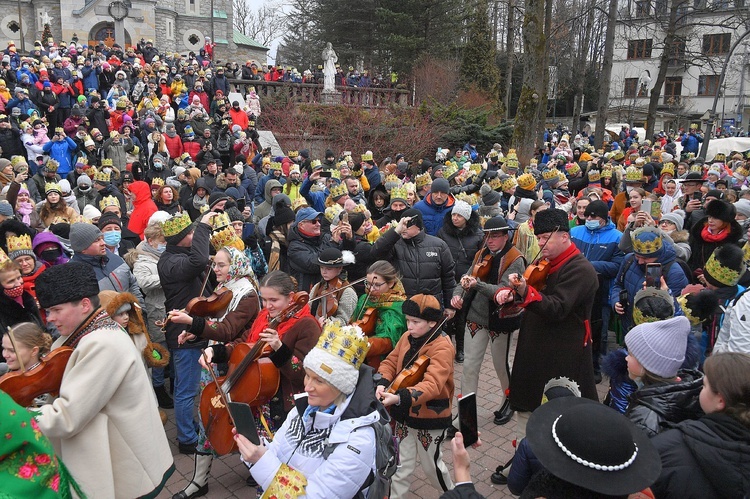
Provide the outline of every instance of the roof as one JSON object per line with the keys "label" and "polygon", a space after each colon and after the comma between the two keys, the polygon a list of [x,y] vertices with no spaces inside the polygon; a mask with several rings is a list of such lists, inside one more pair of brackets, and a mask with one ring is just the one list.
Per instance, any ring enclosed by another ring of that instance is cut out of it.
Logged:
{"label": "roof", "polygon": [[263,45],[258,42],[252,38],[243,34],[239,31],[235,29],[233,32],[233,40],[235,44],[247,46],[267,51],[271,49]]}

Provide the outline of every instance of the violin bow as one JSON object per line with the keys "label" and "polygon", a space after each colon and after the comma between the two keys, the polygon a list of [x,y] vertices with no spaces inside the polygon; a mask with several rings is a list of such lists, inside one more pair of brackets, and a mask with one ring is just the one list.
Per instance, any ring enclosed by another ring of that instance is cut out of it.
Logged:
{"label": "violin bow", "polygon": [[[441,329],[443,325],[447,322],[448,318],[447,316],[444,316],[443,320],[435,326],[424,343],[415,354],[413,354],[409,361],[402,364],[402,369],[400,372],[404,371],[406,369],[403,366],[410,365],[418,358],[422,350],[429,342],[433,340],[435,336]],[[392,386],[395,381],[395,378],[388,386],[385,391],[388,391]]]}
{"label": "violin bow", "polygon": [[366,277],[364,277],[340,287],[334,290],[315,297],[309,300],[308,304],[336,293],[341,290],[346,288],[351,287],[361,282],[366,280]]}
{"label": "violin bow", "polygon": [[17,353],[16,357],[20,364],[21,368],[21,372],[26,372],[26,369],[24,363],[22,359],[18,354],[18,350],[13,330],[9,325],[8,329],[7,327],[10,340],[14,350]]}
{"label": "violin bow", "polygon": [[233,426],[237,427],[233,417],[228,405],[229,402],[226,395],[218,382],[218,380],[213,370],[213,367],[206,354],[205,349],[201,349],[201,354],[207,366],[210,375],[219,393],[222,402],[226,408],[233,425]]}

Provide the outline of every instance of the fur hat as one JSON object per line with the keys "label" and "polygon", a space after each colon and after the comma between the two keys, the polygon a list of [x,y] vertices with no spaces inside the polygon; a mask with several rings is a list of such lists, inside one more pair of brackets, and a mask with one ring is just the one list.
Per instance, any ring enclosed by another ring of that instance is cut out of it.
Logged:
{"label": "fur hat", "polygon": [[351,394],[356,387],[359,376],[359,369],[362,364],[369,349],[369,344],[367,338],[358,326],[350,325],[340,326],[335,320],[329,320],[325,324],[322,332],[315,347],[304,358],[304,368],[312,371],[331,385],[346,395]]}
{"label": "fur hat", "polygon": [[726,244],[716,248],[704,265],[704,278],[711,284],[717,287],[730,287],[736,285],[746,269],[744,261],[744,253],[741,248],[733,244]]}
{"label": "fur hat", "polygon": [[718,310],[718,298],[714,290],[704,289],[697,293],[687,293],[676,298],[683,312],[693,326],[697,326],[710,318]]}
{"label": "fur hat", "polygon": [[71,225],[69,237],[72,249],[75,253],[79,253],[85,250],[101,237],[102,237],[102,233],[98,227],[89,223],[79,222]]}
{"label": "fur hat", "polygon": [[735,220],[736,210],[733,205],[723,201],[716,199],[710,201],[705,208],[706,215],[720,220],[729,223]]}
{"label": "fur hat", "polygon": [[438,300],[433,295],[417,294],[403,302],[402,307],[402,312],[406,315],[432,322],[440,322],[443,315],[442,307]]}
{"label": "fur hat", "polygon": [[667,319],[674,316],[674,306],[673,299],[669,294],[669,292],[651,287],[646,287],[636,293],[634,298],[633,319],[636,326],[648,322],[654,322]]}
{"label": "fur hat", "polygon": [[42,272],[35,281],[37,298],[41,307],[46,309],[59,304],[72,302],[95,296],[99,293],[99,285],[93,267],[79,262],[71,262],[61,265],[55,265]]}
{"label": "fur hat", "polygon": [[638,325],[629,331],[625,338],[626,346],[630,355],[634,357],[647,371],[663,378],[674,378],[684,361],[687,344],[687,338],[690,333],[690,322],[685,316],[678,316],[670,319]]}
{"label": "fur hat", "polygon": [[549,233],[557,231],[562,232],[569,232],[570,230],[568,218],[565,211],[558,209],[549,209],[538,212],[536,215],[534,226],[534,234],[538,236],[542,234]]}

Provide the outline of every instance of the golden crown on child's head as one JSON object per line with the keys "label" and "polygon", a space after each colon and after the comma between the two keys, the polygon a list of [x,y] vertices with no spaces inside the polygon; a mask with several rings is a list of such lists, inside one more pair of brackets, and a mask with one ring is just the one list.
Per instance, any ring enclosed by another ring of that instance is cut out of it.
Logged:
{"label": "golden crown on child's head", "polygon": [[269,166],[269,170],[275,170],[282,171],[282,163],[278,162],[270,162]]}
{"label": "golden crown on child's head", "polygon": [[219,251],[221,248],[228,247],[234,247],[240,251],[244,251],[245,247],[243,242],[237,235],[232,226],[227,226],[222,229],[213,232],[211,236],[210,241],[215,251]]}
{"label": "golden crown on child's head", "polygon": [[557,179],[558,177],[556,168],[552,169],[549,169],[542,172],[542,176],[544,180],[550,180]]}
{"label": "golden crown on child's head", "polygon": [[104,212],[107,207],[113,206],[121,209],[120,203],[117,197],[113,196],[106,196],[99,202],[100,211]]}
{"label": "golden crown on child's head", "polygon": [[[328,320],[325,324],[316,347],[330,354],[343,360],[348,364],[357,369],[361,366],[369,349],[369,344],[367,338],[359,327],[354,325],[348,325],[342,326],[336,321],[332,320]],[[325,371],[326,366],[321,364],[320,368]]]}
{"label": "golden crown on child's head", "polygon": [[159,177],[154,177],[151,181],[151,186],[158,186],[160,187],[165,185],[165,180]]}
{"label": "golden crown on child's head", "polygon": [[415,184],[417,189],[419,189],[423,187],[432,183],[432,179],[429,173],[425,172],[426,173],[418,174],[415,178]]}
{"label": "golden crown on child's head", "polygon": [[299,155],[299,151],[295,150],[292,150],[288,152],[288,157],[291,158],[297,158]]}
{"label": "golden crown on child's head", "polygon": [[111,159],[102,159],[101,164],[102,167],[111,166],[109,167],[113,166],[113,160]]}
{"label": "golden crown on child's head", "polygon": [[161,223],[162,230],[164,237],[171,237],[179,234],[193,223],[190,218],[190,216],[185,212],[173,216],[165,221]]}

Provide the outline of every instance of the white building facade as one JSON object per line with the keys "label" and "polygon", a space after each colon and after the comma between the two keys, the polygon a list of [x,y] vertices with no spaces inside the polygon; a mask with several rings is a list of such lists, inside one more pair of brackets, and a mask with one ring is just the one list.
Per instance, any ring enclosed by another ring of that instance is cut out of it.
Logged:
{"label": "white building facade", "polygon": [[[747,132],[750,121],[750,106],[746,95],[750,89],[748,66],[750,62],[750,34],[743,38],[730,55],[730,51],[739,39],[748,33],[750,11],[743,0],[690,0],[677,8],[675,28],[676,38],[668,48],[665,42],[672,2],[668,0],[624,0],[620,8],[616,30],[610,93],[610,109],[608,121],[629,123],[633,126],[646,128],[646,118],[650,95],[659,72],[662,56],[667,49],[668,53],[666,77],[660,93],[654,130],[676,130],[694,123],[704,130],[717,93],[716,124],[729,133]],[[720,75],[727,58],[728,62],[723,85],[719,89]]]}

